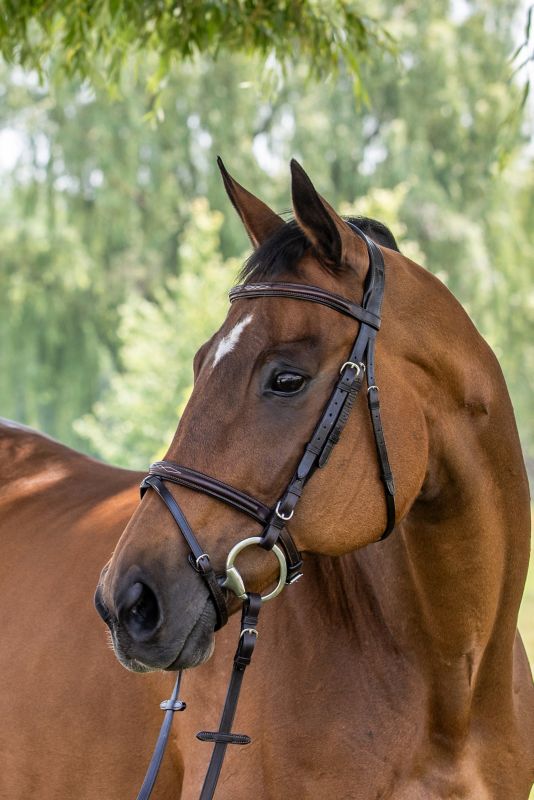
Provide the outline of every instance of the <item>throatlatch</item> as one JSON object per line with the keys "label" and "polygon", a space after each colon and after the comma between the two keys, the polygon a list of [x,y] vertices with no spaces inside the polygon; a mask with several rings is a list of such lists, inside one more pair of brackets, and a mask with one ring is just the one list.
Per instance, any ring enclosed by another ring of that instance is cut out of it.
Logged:
{"label": "throatlatch", "polygon": [[[256,626],[261,605],[278,594],[287,585],[301,578],[302,558],[286,526],[292,518],[305,486],[317,468],[324,468],[348,420],[350,411],[366,377],[368,402],[386,505],[387,521],[381,540],[389,536],[395,525],[395,486],[389,462],[380,414],[379,391],[375,375],[375,338],[380,327],[385,281],[383,257],[379,247],[351,222],[346,222],[366,244],[370,262],[361,306],[341,296],[311,285],[279,282],[239,285],[230,290],[230,302],[265,297],[277,297],[318,303],[361,322],[358,334],[348,358],[341,366],[338,379],[312,436],[285,491],[272,508],[216,478],[168,461],[153,463],[141,485],[141,497],[150,487],[160,496],[172,515],[190,550],[189,562],[205,581],[212,598],[217,615],[216,631],[227,623],[228,615],[224,591],[231,591],[244,601],[240,635],[227,695],[218,731],[197,733],[199,740],[215,743],[200,800],[210,800],[213,796],[228,744],[248,744],[251,738],[243,734],[234,734],[231,730],[245,669],[250,662],[258,634]],[[164,483],[169,482],[208,494],[249,516],[264,527],[261,535],[237,543],[228,554],[225,576],[217,576],[206,553],[196,538],[180,506]],[[240,550],[255,545],[273,551],[279,562],[280,576],[276,588],[264,596],[248,593],[234,562]],[[177,699],[180,682],[179,674],[171,698],[162,705],[166,713],[153,757],[137,800],[148,800],[160,765],[174,713],[186,706]]]}

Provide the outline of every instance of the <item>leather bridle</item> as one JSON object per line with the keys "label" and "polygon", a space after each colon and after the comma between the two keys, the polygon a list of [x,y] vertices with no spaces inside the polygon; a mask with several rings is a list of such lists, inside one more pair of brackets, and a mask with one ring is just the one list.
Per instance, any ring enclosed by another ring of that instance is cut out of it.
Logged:
{"label": "leather bridle", "polygon": [[[247,744],[249,737],[230,733],[244,670],[250,660],[257,636],[256,623],[261,604],[279,593],[286,584],[291,584],[301,577],[302,558],[286,526],[293,516],[305,485],[316,470],[324,467],[346,424],[353,405],[366,377],[368,403],[385,497],[387,520],[381,541],[390,534],[395,524],[395,488],[386,447],[380,413],[379,392],[375,376],[375,339],[381,323],[381,311],[385,284],[384,261],[379,247],[351,222],[347,222],[367,246],[369,262],[362,305],[315,286],[285,282],[247,283],[234,287],[229,294],[231,302],[267,297],[279,297],[318,303],[352,318],[361,324],[352,348],[340,369],[338,379],[311,438],[285,491],[272,507],[215,478],[169,461],[159,461],[150,466],[149,473],[141,485],[141,497],[150,487],[158,494],[170,511],[190,550],[189,562],[205,581],[212,598],[217,615],[216,631],[227,623],[228,613],[224,590],[233,591],[244,603],[240,639],[221,723],[217,732],[200,732],[200,740],[216,742],[200,800],[213,797],[227,744]],[[261,535],[248,538],[234,546],[228,555],[225,575],[218,577],[211,564],[210,558],[198,541],[178,503],[165,485],[169,482],[210,495],[247,515],[263,526]],[[273,551],[279,561],[280,575],[276,588],[263,597],[246,591],[242,578],[233,564],[238,553],[252,544]],[[158,753],[158,745],[138,800],[149,797],[163,752]],[[164,725],[170,727],[173,711],[182,710],[184,704],[176,700],[179,683],[178,677],[172,698],[161,706],[167,711]]]}

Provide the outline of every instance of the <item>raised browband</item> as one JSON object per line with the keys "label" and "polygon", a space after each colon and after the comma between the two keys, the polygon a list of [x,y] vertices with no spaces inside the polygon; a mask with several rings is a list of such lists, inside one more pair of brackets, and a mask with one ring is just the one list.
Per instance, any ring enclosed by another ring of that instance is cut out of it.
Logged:
{"label": "raised browband", "polygon": [[239,299],[250,299],[268,296],[277,297],[287,297],[291,299],[307,300],[321,304],[355,319],[368,325],[374,329],[379,330],[381,321],[379,316],[357,304],[341,296],[312,285],[279,282],[259,283],[241,284],[232,288],[229,293],[230,302]]}

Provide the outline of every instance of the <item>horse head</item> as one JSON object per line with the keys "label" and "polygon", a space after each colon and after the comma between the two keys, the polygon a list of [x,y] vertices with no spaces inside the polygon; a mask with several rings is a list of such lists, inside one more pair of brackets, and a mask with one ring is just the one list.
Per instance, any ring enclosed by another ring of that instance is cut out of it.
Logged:
{"label": "horse head", "polygon": [[[194,361],[194,389],[163,463],[178,464],[257,500],[259,508],[272,509],[290,482],[328,401],[340,380],[340,372],[367,317],[356,318],[320,301],[323,294],[360,307],[368,291],[370,252],[365,239],[318,194],[302,167],[292,161],[293,220],[286,222],[231,177],[220,162],[225,188],[255,248],[242,273],[244,287],[231,305],[222,327],[199,349]],[[211,655],[219,614],[198,559],[191,559],[191,551],[157,492],[148,490],[101,575],[95,605],[110,627],[116,654],[125,667],[138,671],[187,668],[201,663]],[[375,429],[364,394],[370,389],[365,382],[327,463],[310,475],[295,513],[281,514],[296,548],[304,554],[342,555],[379,540],[388,523]],[[395,512],[397,522],[407,513],[422,487],[428,460],[427,433],[412,364],[414,345],[410,322],[427,288],[421,271],[399,253],[387,228],[362,220],[372,238],[384,244],[379,253],[384,260],[387,286],[383,300],[381,329],[376,338],[377,375],[389,461],[396,479]],[[194,485],[178,481],[165,486],[183,514],[222,585],[228,552],[240,541],[261,535],[262,520]],[[270,552],[250,546],[239,555],[239,572],[248,591],[262,592],[277,581],[280,565]],[[226,584],[221,591],[230,614],[239,603]],[[298,288],[315,287],[315,302],[302,302]],[[276,292],[276,283],[298,287],[280,297]],[[260,292],[246,294],[247,287],[260,285]]]}

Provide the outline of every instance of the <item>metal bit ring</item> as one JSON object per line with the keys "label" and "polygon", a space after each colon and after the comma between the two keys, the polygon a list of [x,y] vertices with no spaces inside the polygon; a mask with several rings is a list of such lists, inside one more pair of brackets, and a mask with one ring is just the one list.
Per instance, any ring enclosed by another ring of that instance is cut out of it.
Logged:
{"label": "metal bit ring", "polygon": [[[230,551],[227,557],[226,566],[226,577],[221,586],[233,592],[239,599],[244,600],[247,594],[243,580],[238,570],[234,565],[235,560],[240,552],[250,546],[257,545],[263,540],[259,536],[255,537],[250,537],[236,544]],[[260,597],[263,603],[274,598],[281,592],[285,585],[287,576],[287,564],[285,556],[279,545],[274,544],[271,550],[279,562],[280,572],[277,585],[272,591]]]}

